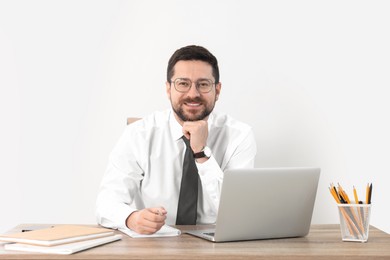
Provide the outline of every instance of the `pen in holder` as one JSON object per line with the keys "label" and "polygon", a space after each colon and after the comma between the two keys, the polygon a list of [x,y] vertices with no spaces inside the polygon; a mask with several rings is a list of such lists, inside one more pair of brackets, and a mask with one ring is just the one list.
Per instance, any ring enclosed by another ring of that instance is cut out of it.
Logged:
{"label": "pen in holder", "polygon": [[351,202],[347,194],[339,184],[337,189],[332,183],[329,189],[332,195],[338,204],[338,208],[340,220],[341,235],[343,241],[348,241],[367,242],[368,238],[369,230],[369,225],[371,210],[371,204],[372,184],[367,185],[366,192],[366,199],[365,203],[359,201],[355,187],[353,189],[355,204]]}

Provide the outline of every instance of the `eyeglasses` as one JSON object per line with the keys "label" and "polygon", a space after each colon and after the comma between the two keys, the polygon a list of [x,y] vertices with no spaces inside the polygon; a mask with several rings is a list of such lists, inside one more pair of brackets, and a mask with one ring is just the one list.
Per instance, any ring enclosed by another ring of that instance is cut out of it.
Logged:
{"label": "eyeglasses", "polygon": [[[189,91],[192,86],[192,82],[193,83],[190,79],[184,78],[178,78],[173,81],[173,83],[175,88],[178,92],[185,93]],[[196,80],[195,85],[197,89],[200,93],[209,93],[212,89],[212,88],[215,83],[213,82],[209,79],[201,79],[197,81]]]}

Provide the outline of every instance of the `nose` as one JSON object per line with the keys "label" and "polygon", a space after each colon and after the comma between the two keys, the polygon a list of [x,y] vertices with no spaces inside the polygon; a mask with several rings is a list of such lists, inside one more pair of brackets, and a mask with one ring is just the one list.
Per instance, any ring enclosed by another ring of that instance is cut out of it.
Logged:
{"label": "nose", "polygon": [[192,97],[196,97],[200,96],[200,92],[198,91],[196,82],[193,82],[190,89],[187,93],[187,96]]}

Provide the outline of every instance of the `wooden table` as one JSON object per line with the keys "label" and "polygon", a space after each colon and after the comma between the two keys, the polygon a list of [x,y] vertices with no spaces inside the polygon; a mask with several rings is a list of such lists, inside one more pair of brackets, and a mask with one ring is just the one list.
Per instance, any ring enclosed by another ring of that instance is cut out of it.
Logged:
{"label": "wooden table", "polygon": [[[38,254],[21,252],[5,251],[0,245],[0,259],[195,259],[199,260],[206,259],[328,259],[390,259],[390,235],[374,227],[370,227],[369,239],[367,243],[353,242],[342,242],[339,225],[313,225],[308,236],[300,238],[278,239],[236,242],[214,243],[185,234],[176,237],[156,238],[140,238],[136,239],[124,236],[122,240],[71,255],[60,255]],[[198,226],[176,226],[183,231],[195,228],[201,228]],[[18,225],[12,232],[20,231],[25,225]]]}

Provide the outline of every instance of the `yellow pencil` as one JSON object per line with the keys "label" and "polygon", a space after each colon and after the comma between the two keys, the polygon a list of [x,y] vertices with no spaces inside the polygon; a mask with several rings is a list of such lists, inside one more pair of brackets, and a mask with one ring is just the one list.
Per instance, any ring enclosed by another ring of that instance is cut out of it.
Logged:
{"label": "yellow pencil", "polygon": [[346,203],[350,204],[350,201],[348,196],[339,183],[338,184],[339,194]]}
{"label": "yellow pencil", "polygon": [[353,186],[353,190],[355,202],[356,204],[360,204],[359,203],[357,192],[355,186]]}
{"label": "yellow pencil", "polygon": [[336,202],[340,204],[340,201],[335,191],[331,186],[329,189],[331,194],[334,198]]}
{"label": "yellow pencil", "polygon": [[[359,220],[358,222],[361,230],[362,230],[363,233],[364,231],[363,220],[364,222],[362,211],[361,213],[361,208],[357,208],[357,209]],[[355,201],[356,204],[360,204],[359,203],[357,192],[355,186],[353,186],[353,189]]]}

